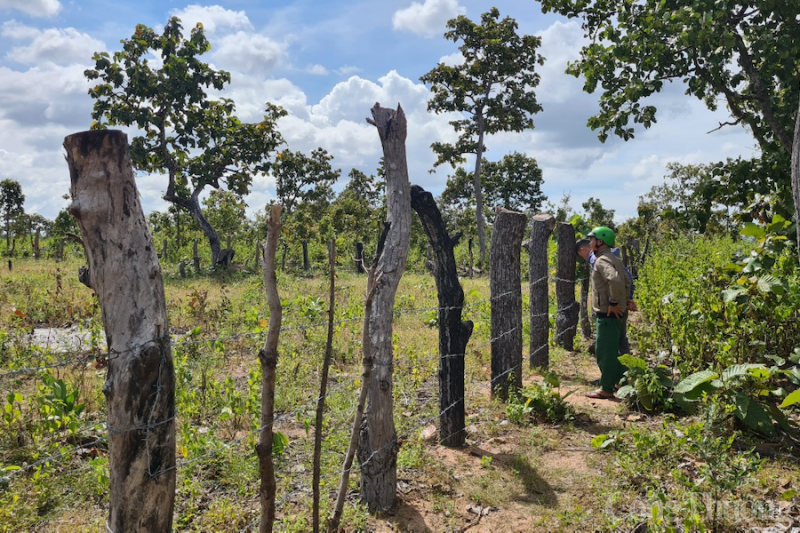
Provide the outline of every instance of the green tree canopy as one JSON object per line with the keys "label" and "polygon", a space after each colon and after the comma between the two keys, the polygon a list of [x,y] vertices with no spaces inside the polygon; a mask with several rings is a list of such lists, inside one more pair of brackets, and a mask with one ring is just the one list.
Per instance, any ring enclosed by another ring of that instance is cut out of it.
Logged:
{"label": "green tree canopy", "polygon": [[24,208],[25,196],[22,191],[22,187],[18,181],[10,179],[5,179],[0,184],[0,219],[2,222],[6,238],[7,252],[11,251],[10,240],[12,226],[18,218],[24,214]]}
{"label": "green tree canopy", "polygon": [[[283,141],[277,129],[276,121],[287,113],[267,102],[262,122],[249,124],[241,122],[235,115],[235,104],[227,98],[210,99],[207,89],[222,90],[230,81],[230,73],[215,70],[198,58],[211,49],[201,24],[192,29],[188,39],[184,38],[180,20],[172,16],[161,35],[143,25],[138,25],[132,37],[122,41],[122,50],[111,55],[105,52],[94,54],[95,68],[84,71],[86,78],[100,81],[88,92],[95,101],[92,117],[95,121],[93,128],[120,125],[137,127],[144,133],[134,137],[131,143],[132,162],[139,171],[167,173],[168,181],[164,199],[184,209],[192,215],[208,239],[212,252],[212,260],[216,263],[221,252],[217,231],[204,215],[198,198],[205,187],[224,188],[239,195],[248,193],[254,176],[269,169],[272,154]],[[157,56],[158,61],[151,63],[150,54]]]}
{"label": "green tree canopy", "polygon": [[475,168],[473,175],[476,214],[481,260],[486,260],[486,250],[481,177],[481,168],[485,135],[501,132],[519,132],[533,128],[533,115],[541,110],[533,89],[538,86],[540,79],[534,68],[543,64],[544,58],[536,52],[541,43],[540,37],[517,34],[518,23],[510,17],[501,18],[497,7],[481,15],[481,23],[477,24],[462,15],[448,22],[445,38],[456,43],[461,42],[459,49],[465,61],[457,66],[440,63],[419,79],[430,86],[432,97],[428,103],[428,110],[438,113],[459,111],[463,118],[449,122],[460,136],[455,144],[436,142],[431,147],[438,156],[436,166],[447,162],[455,168],[465,162],[464,154],[475,154]]}

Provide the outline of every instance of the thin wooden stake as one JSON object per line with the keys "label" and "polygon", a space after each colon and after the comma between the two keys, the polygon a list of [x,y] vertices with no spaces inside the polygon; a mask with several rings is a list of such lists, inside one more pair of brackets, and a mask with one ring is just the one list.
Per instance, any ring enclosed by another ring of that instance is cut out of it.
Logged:
{"label": "thin wooden stake", "polygon": [[319,533],[319,498],[321,447],[324,408],[330,362],[332,357],[332,348],[334,325],[335,281],[335,241],[331,240],[328,244],[329,250],[330,283],[329,298],[330,302],[328,314],[329,314],[326,347],[323,363],[320,388],[320,393],[317,404],[315,427],[314,456],[312,489],[313,497],[313,510],[312,525],[314,533]]}

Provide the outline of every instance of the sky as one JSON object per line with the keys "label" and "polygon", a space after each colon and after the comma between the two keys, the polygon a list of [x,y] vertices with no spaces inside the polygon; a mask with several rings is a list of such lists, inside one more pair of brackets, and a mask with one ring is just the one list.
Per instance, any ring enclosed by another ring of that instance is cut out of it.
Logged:
{"label": "sky", "polygon": [[[321,146],[334,156],[333,164],[343,171],[336,189],[342,188],[352,167],[374,175],[382,152],[377,130],[365,122],[376,101],[386,108],[401,105],[408,118],[407,152],[410,182],[439,195],[453,169],[443,166],[430,174],[435,158],[430,148],[432,141],[454,142],[450,116],[427,113],[428,88],[418,79],[438,63],[458,61],[457,44],[443,38],[447,20],[462,14],[477,22],[492,6],[518,22],[520,34],[540,35],[545,65],[539,68],[541,83],[535,90],[543,111],[534,116],[535,129],[520,133],[502,133],[486,138],[487,159],[496,160],[516,150],[536,159],[543,172],[543,192],[554,205],[567,194],[575,211],[591,196],[616,212],[617,223],[636,214],[638,197],[664,181],[667,163],[698,164],[755,154],[756,144],[744,129],[728,127],[708,134],[729,117],[724,104],[713,114],[675,83],[651,100],[659,111],[657,124],[626,142],[612,136],[603,144],[585,123],[598,109],[598,95],[583,93],[583,80],[564,74],[568,62],[576,60],[585,41],[579,21],[543,14],[536,0],[269,0],[235,0],[201,3],[170,0],[107,1],[93,0],[0,0],[0,179],[18,180],[26,197],[25,210],[52,219],[68,204],[69,176],[62,145],[65,136],[90,128],[92,103],[83,70],[93,67],[93,52],[120,50],[120,41],[130,37],[139,23],[160,31],[170,16],[179,16],[187,30],[202,22],[213,49],[202,58],[215,68],[231,72],[232,82],[221,94],[235,101],[238,117],[247,122],[261,120],[265,101],[280,105],[290,113],[278,123],[289,150],[307,152]],[[145,212],[167,209],[161,197],[166,187],[166,175],[141,175],[136,178]],[[261,210],[275,197],[275,181],[270,175],[257,176],[247,201],[250,216]]]}

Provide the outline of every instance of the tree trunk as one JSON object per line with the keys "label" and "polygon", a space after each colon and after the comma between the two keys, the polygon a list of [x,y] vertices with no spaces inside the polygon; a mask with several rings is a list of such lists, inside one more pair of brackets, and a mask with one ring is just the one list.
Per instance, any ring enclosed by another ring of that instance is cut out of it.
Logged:
{"label": "tree trunk", "polygon": [[363,243],[357,242],[355,246],[356,250],[355,265],[355,272],[359,274],[365,273],[364,264],[364,248]]}
{"label": "tree trunk", "polygon": [[264,282],[268,305],[270,311],[268,331],[264,346],[258,355],[262,370],[261,428],[256,449],[259,460],[259,474],[260,478],[259,497],[262,512],[260,533],[271,533],[275,517],[276,483],[272,455],[275,387],[276,370],[278,359],[278,344],[282,320],[282,308],[277,288],[277,280],[275,270],[275,260],[277,245],[281,229],[281,206],[273,204],[270,209],[269,218],[267,222],[267,237],[264,249],[263,266]]}
{"label": "tree trunk", "polygon": [[576,261],[575,246],[576,242],[574,226],[567,222],[559,222],[556,229],[558,246],[557,253],[557,270],[556,291],[557,305],[556,328],[556,343],[571,352],[574,348],[574,339],[577,331],[579,308],[575,298]]}
{"label": "tree trunk", "polygon": [[584,339],[588,339],[591,338],[592,332],[589,309],[588,309],[590,282],[590,274],[588,265],[584,260],[584,264],[580,268],[581,281],[580,304],[580,318],[581,332]]}
{"label": "tree trunk", "polygon": [[511,388],[515,393],[522,388],[522,305],[520,261],[522,240],[526,225],[526,214],[497,208],[494,229],[492,233],[490,259],[491,329],[491,396],[506,402]]}
{"label": "tree trunk", "polygon": [[549,364],[549,300],[548,269],[548,246],[549,238],[555,226],[555,218],[547,213],[534,216],[529,249],[530,325],[530,367],[548,368]]}
{"label": "tree trunk", "polygon": [[[486,233],[483,209],[483,203],[481,177],[482,156],[483,152],[484,126],[483,108],[482,106],[477,110],[478,132],[478,140],[476,150],[476,156],[475,169],[473,175],[473,180],[474,192],[476,203],[476,219],[479,244],[479,264],[481,269],[485,268],[487,258],[486,255]],[[487,90],[487,98],[489,91]]]}
{"label": "tree trunk", "polygon": [[385,248],[377,268],[377,284],[370,319],[370,347],[376,367],[372,373],[368,396],[368,408],[360,436],[358,455],[361,468],[361,497],[372,513],[392,509],[396,498],[396,463],[399,447],[393,419],[392,344],[392,329],[393,307],[396,291],[406,264],[410,241],[411,214],[409,185],[405,145],[407,126],[405,114],[399,104],[396,111],[376,105],[371,109],[373,118],[367,121],[377,127],[383,148],[386,173],[387,221],[390,225]]}
{"label": "tree trunk", "polygon": [[465,442],[465,409],[464,398],[465,356],[466,347],[473,329],[473,323],[469,321],[462,321],[464,294],[458,279],[457,267],[454,255],[454,250],[460,235],[450,238],[438,207],[430,193],[415,185],[411,189],[411,206],[417,212],[429,241],[435,259],[433,272],[437,286],[438,301],[439,337],[440,433],[439,440],[441,444],[452,447],[463,446]]}
{"label": "tree trunk", "polygon": [[308,250],[308,241],[302,241],[303,270],[307,272],[310,268],[310,264]]}
{"label": "tree trunk", "polygon": [[[794,213],[795,225],[800,224],[800,103],[799,106],[794,131],[791,156],[791,181],[794,204]],[[798,259],[800,262],[800,228],[796,232]]]}
{"label": "tree trunk", "polygon": [[189,212],[196,222],[206,237],[209,243],[211,251],[211,262],[212,266],[216,264],[219,259],[221,251],[221,247],[219,237],[216,231],[205,217],[200,206],[199,198],[202,188],[195,188],[189,199],[173,194],[165,194],[163,199],[183,208]]}
{"label": "tree trunk", "polygon": [[108,530],[119,532],[171,532],[176,478],[174,374],[163,282],[153,240],[147,228],[129,158],[127,136],[120,131],[104,130],[79,133],[66,137],[64,142],[70,173],[72,202],[69,211],[77,220],[83,234],[92,287],[100,304],[110,357],[106,382],[103,389],[107,402],[109,442],[110,490]]}
{"label": "tree trunk", "polygon": [[40,243],[41,229],[37,227],[35,234],[35,239],[33,245],[34,258],[38,261],[40,258]]}

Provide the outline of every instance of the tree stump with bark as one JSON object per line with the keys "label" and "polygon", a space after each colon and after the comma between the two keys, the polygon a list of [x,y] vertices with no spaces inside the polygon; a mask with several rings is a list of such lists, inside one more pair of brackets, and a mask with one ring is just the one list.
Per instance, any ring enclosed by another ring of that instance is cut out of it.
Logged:
{"label": "tree stump with bark", "polygon": [[522,388],[522,302],[520,260],[522,239],[524,234],[527,219],[526,214],[497,208],[494,227],[491,239],[490,266],[491,320],[491,393],[494,397],[506,402],[512,389],[515,393]]}
{"label": "tree stump with bark", "polygon": [[556,328],[556,343],[571,352],[574,348],[574,339],[577,332],[579,309],[575,296],[576,264],[575,244],[576,244],[574,227],[569,222],[559,222],[556,229],[558,246],[557,259],[556,297],[557,303]]}
{"label": "tree stump with bark", "polygon": [[547,368],[549,364],[549,300],[548,245],[550,236],[555,226],[555,218],[548,214],[534,215],[531,237],[529,244],[529,280],[530,302],[530,351],[529,358],[531,368]]}
{"label": "tree stump with bark", "polygon": [[64,144],[70,173],[72,202],[68,210],[76,219],[83,235],[91,285],[99,300],[109,353],[107,378],[103,389],[107,403],[110,479],[109,530],[131,532],[171,531],[176,477],[174,372],[162,276],[153,240],[147,228],[129,157],[127,137],[121,131],[105,130],[78,133],[65,138]]}

